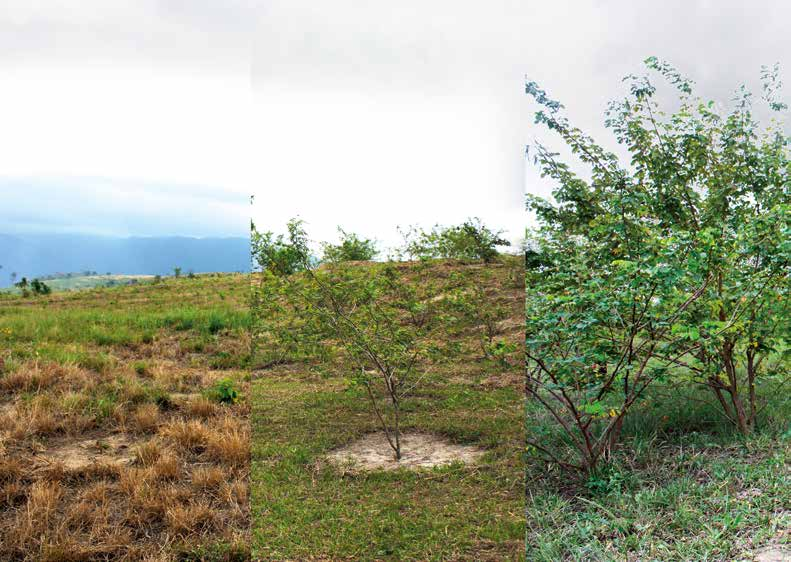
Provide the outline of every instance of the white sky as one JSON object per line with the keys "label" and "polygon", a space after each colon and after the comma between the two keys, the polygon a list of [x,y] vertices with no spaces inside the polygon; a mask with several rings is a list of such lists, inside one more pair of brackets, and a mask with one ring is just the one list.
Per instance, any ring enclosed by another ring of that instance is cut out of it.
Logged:
{"label": "white sky", "polygon": [[518,114],[524,93],[518,53],[512,48],[521,44],[513,16],[523,20],[527,12],[520,2],[483,2],[418,1],[384,2],[272,0],[258,23],[253,52],[253,85],[257,110],[262,181],[256,193],[255,220],[261,230],[281,230],[288,218],[298,215],[308,222],[308,233],[316,240],[334,240],[336,226],[378,239],[385,248],[400,242],[395,226],[456,224],[476,215],[493,229],[504,229],[513,241],[521,238],[524,224],[522,124]]}
{"label": "white sky", "polygon": [[[628,0],[558,0],[543,3],[534,17],[527,19],[524,34],[531,39],[530,56],[525,58],[525,73],[543,87],[550,96],[566,106],[566,115],[601,144],[623,156],[613,136],[604,126],[607,103],[628,93],[628,85],[620,81],[626,74],[645,74],[643,60],[652,55],[668,61],[695,82],[695,91],[706,99],[714,99],[724,108],[740,84],[745,83],[752,89],[756,103],[760,95],[760,66],[779,62],[787,85],[783,98],[791,103],[791,3],[781,0],[666,0],[660,3],[647,3]],[[526,169],[526,190],[548,197],[554,184],[540,178],[535,167],[529,163]],[[533,124],[531,116],[526,142],[531,144],[535,138],[561,153],[565,153],[556,136]],[[538,107],[529,98],[524,102],[532,114]],[[654,84],[661,85],[661,78],[653,74]]]}
{"label": "white sky", "polygon": [[471,1],[239,0],[0,0],[0,202],[0,231],[59,230],[119,234],[246,235],[250,211],[247,195],[256,192],[255,221],[263,228],[279,229],[294,214],[305,218],[315,239],[333,239],[336,224],[392,244],[396,225],[454,223],[475,215],[517,240],[524,224],[523,190],[547,194],[550,188],[524,160],[524,146],[538,136],[551,144],[554,139],[531,125],[534,107],[524,93],[524,76],[534,79],[567,106],[570,118],[607,144],[611,140],[601,127],[607,101],[623,92],[621,76],[641,70],[642,60],[652,54],[669,60],[697,81],[702,94],[723,99],[745,79],[756,86],[760,66],[778,61],[791,74],[791,4],[780,0],[670,0],[654,5],[630,0]]}
{"label": "white sky", "polygon": [[244,236],[248,234],[251,150],[249,119],[251,115],[249,25],[245,7],[231,2],[215,8],[207,2],[106,1],[4,1],[0,2],[0,153],[3,159],[0,168],[0,232],[65,231],[120,235]]}

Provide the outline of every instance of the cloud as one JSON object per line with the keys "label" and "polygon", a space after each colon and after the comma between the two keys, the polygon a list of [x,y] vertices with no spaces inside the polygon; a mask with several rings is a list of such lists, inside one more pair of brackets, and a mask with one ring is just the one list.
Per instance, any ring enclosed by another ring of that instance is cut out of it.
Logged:
{"label": "cloud", "polygon": [[[31,207],[18,188],[22,179],[64,201],[86,178],[104,178],[98,187],[108,197],[122,186],[156,186],[191,202],[170,216],[173,231],[214,231],[238,213],[196,194],[215,191],[231,198],[257,192],[256,220],[274,227],[298,213],[310,221],[317,236],[331,238],[336,224],[384,239],[393,239],[395,224],[457,222],[474,215],[518,238],[524,224],[523,191],[547,194],[551,188],[524,159],[524,146],[545,133],[532,125],[533,106],[523,90],[525,75],[538,81],[566,106],[573,121],[610,146],[613,140],[602,124],[607,101],[623,93],[622,75],[641,70],[641,60],[652,54],[669,60],[697,81],[701,94],[726,102],[731,91],[743,81],[756,88],[760,66],[778,61],[791,73],[791,36],[787,31],[791,5],[771,0],[673,0],[651,4],[623,0],[491,1],[401,1],[230,0],[220,3],[207,0],[11,0],[0,4],[0,117],[5,133],[0,139],[5,177],[0,221],[21,220]],[[69,219],[50,215],[57,224],[105,229],[113,226],[72,205]],[[160,229],[144,219],[158,204],[164,217],[176,198],[163,195],[133,222]]]}
{"label": "cloud", "polygon": [[[672,0],[651,5],[623,0],[560,0],[552,3],[543,3],[525,23],[525,36],[531,38],[530,55],[524,70],[530,79],[538,81],[554,98],[565,104],[570,120],[611,150],[617,148],[613,135],[604,126],[604,114],[608,102],[627,94],[627,86],[620,81],[625,75],[644,72],[643,60],[650,55],[667,60],[696,82],[696,92],[725,106],[740,83],[745,83],[758,94],[761,66],[780,62],[786,76],[791,76],[791,36],[787,31],[787,23],[791,17],[791,4],[767,0],[743,2],[736,0]],[[553,183],[538,176],[537,170],[529,166],[526,175],[526,190],[548,197]],[[530,125],[527,129],[529,141],[538,138],[562,152],[556,138],[541,128]],[[525,103],[532,111],[537,108],[526,99]]]}
{"label": "cloud", "polygon": [[0,137],[0,152],[4,157],[0,232],[17,229],[124,234],[245,235],[249,226],[247,198],[254,182],[251,139],[250,34],[254,4],[237,1],[218,3],[140,0],[81,2],[27,0],[4,2],[0,8],[0,119],[6,133]]}
{"label": "cloud", "polygon": [[207,186],[137,183],[129,180],[117,181],[110,178],[70,177],[66,178],[0,178],[0,190],[7,205],[4,205],[2,233],[34,233],[39,232],[91,234],[113,236],[164,236],[173,235],[209,237],[247,236],[249,226],[249,203],[246,194],[236,194]]}
{"label": "cloud", "polygon": [[522,77],[515,48],[519,45],[517,24],[510,16],[526,12],[518,2],[435,2],[363,3],[344,1],[330,3],[271,1],[255,35],[252,80],[259,112],[258,127],[264,164],[255,218],[259,223],[280,229],[289,216],[302,215],[318,239],[333,239],[335,224],[381,239],[386,246],[397,242],[396,225],[458,223],[470,216],[480,216],[489,226],[506,229],[513,240],[520,237],[523,227],[522,89]]}

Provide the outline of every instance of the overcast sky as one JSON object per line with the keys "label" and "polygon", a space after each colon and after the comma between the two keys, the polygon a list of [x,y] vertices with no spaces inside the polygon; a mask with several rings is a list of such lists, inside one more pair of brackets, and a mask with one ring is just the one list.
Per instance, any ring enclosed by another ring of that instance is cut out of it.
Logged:
{"label": "overcast sky", "polygon": [[703,96],[726,100],[742,80],[757,86],[760,66],[778,61],[791,73],[791,4],[784,1],[670,0],[661,3],[603,0],[452,2],[316,0],[223,1],[169,0],[0,1],[0,155],[0,231],[59,230],[121,234],[246,235],[250,212],[247,195],[257,194],[254,218],[263,228],[279,229],[290,216],[302,215],[315,239],[332,239],[336,224],[392,244],[396,225],[454,223],[474,215],[518,239],[524,222],[523,190],[546,194],[550,188],[524,159],[524,146],[538,137],[552,145],[554,139],[531,126],[534,107],[524,92],[524,77],[536,80],[567,107],[571,119],[607,144],[611,140],[601,127],[607,101],[623,93],[622,76],[641,71],[643,59],[652,54],[669,60],[696,81]]}
{"label": "overcast sky", "polygon": [[262,174],[254,214],[259,226],[277,230],[296,214],[308,222],[308,231],[315,240],[334,239],[336,225],[379,240],[384,247],[398,243],[397,225],[457,224],[469,217],[479,217],[493,229],[504,229],[513,241],[523,234],[524,163],[519,112],[524,97],[521,60],[527,53],[521,27],[527,23],[528,10],[519,2],[404,1],[400,2],[314,1],[275,0],[267,3],[255,34],[252,80],[259,121]]}
{"label": "overcast sky", "polygon": [[[706,99],[713,99],[725,109],[738,86],[745,82],[759,98],[761,66],[780,62],[787,86],[783,98],[791,102],[791,36],[788,23],[791,19],[791,3],[781,0],[667,0],[657,3],[627,1],[564,0],[544,3],[536,16],[526,19],[525,36],[531,38],[529,53],[524,59],[525,74],[544,88],[552,98],[562,102],[571,121],[608,148],[623,155],[613,136],[604,126],[607,103],[628,93],[628,85],[620,81],[626,74],[645,74],[644,58],[656,56],[673,64],[684,74],[695,81],[695,91]],[[553,186],[548,180],[540,178],[535,167],[527,165],[526,189],[531,192],[548,197]],[[536,139],[563,153],[557,137],[532,124],[531,116],[526,142],[531,143]],[[537,109],[536,104],[524,99],[531,113]],[[662,83],[655,74],[653,83]]]}
{"label": "overcast sky", "polygon": [[479,216],[492,226],[507,229],[512,238],[518,237],[525,223],[522,195],[525,189],[547,196],[552,188],[524,158],[524,146],[539,139],[551,145],[557,140],[531,124],[535,106],[524,93],[525,77],[537,81],[568,107],[568,115],[607,146],[615,147],[603,124],[606,102],[624,93],[623,75],[643,72],[643,60],[652,54],[669,60],[697,81],[701,95],[727,102],[732,92],[743,80],[756,87],[761,65],[779,62],[791,70],[791,36],[788,32],[791,4],[781,1],[672,0],[656,4],[626,0],[572,0],[536,3],[520,1],[470,2],[446,1],[359,2],[344,0],[329,2],[279,0],[268,2],[255,34],[252,77],[258,113],[263,176],[255,215],[258,222],[281,225],[294,214],[306,219],[314,239],[332,239],[335,224],[388,241],[395,239],[395,225],[457,222],[468,216]]}
{"label": "overcast sky", "polygon": [[49,231],[129,235],[246,236],[249,228],[250,156],[250,43],[252,6],[237,2],[158,1],[146,0],[113,1],[1,0],[0,5],[0,150],[0,232]]}

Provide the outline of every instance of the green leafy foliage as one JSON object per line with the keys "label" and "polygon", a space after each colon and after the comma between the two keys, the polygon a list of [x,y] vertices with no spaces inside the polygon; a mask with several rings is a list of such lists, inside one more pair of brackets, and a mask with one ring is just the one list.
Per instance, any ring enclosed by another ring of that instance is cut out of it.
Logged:
{"label": "green leafy foliage", "polygon": [[388,262],[362,268],[345,262],[327,264],[319,269],[314,266],[309,253],[307,234],[296,220],[289,223],[289,238],[279,243],[297,255],[292,275],[278,275],[276,269],[266,266],[271,263],[268,253],[258,254],[261,275],[253,293],[255,345],[271,351],[265,362],[272,364],[304,357],[325,357],[334,352],[342,352],[353,366],[347,378],[364,392],[396,455],[400,459],[400,421],[402,401],[420,385],[425,373],[415,371],[415,366],[431,352],[428,337],[432,323],[437,321],[441,299],[434,298],[443,291],[443,282],[437,282],[428,272],[429,264],[423,264],[411,270],[411,279],[406,281],[397,263]]}
{"label": "green leafy foliage", "polygon": [[502,237],[502,231],[492,231],[481,222],[477,217],[466,221],[460,225],[445,227],[437,225],[432,230],[427,231],[414,227],[401,231],[404,241],[403,253],[407,256],[424,260],[429,259],[441,258],[474,261],[493,262],[498,256],[497,247],[510,246],[510,242]]}
{"label": "green leafy foliage", "polygon": [[[687,381],[710,388],[726,415],[742,432],[750,432],[760,408],[754,393],[756,377],[768,375],[763,360],[783,345],[783,336],[788,333],[787,280],[791,244],[789,240],[789,142],[776,122],[762,129],[752,116],[750,93],[741,88],[728,115],[718,114],[713,103],[693,97],[692,83],[668,64],[651,57],[645,64],[679,91],[679,108],[671,114],[663,113],[654,99],[657,89],[648,77],[629,76],[630,96],[610,104],[606,124],[632,157],[627,166],[567,120],[561,106],[531,81],[525,89],[543,108],[536,113],[536,123],[553,130],[589,170],[589,178],[583,178],[542,143],[530,148],[543,175],[555,181],[552,201],[529,195],[526,202],[540,224],[528,237],[527,324],[528,391],[544,406],[566,435],[564,443],[577,451],[580,463],[568,463],[565,450],[534,442],[535,450],[552,461],[589,471],[616,445],[624,418],[653,382],[662,380]],[[771,105],[776,87],[764,88]]]}
{"label": "green leafy foliage", "polygon": [[216,402],[227,404],[235,404],[239,398],[239,393],[235,381],[229,378],[224,378],[216,381],[206,392],[207,398]]}
{"label": "green leafy foliage", "polygon": [[[303,221],[295,219],[288,223],[289,237],[282,234],[276,235],[270,231],[259,233],[255,225],[251,222],[251,254],[254,266],[260,270],[279,276],[286,276],[304,269],[303,256],[308,254],[307,241],[299,239],[299,234],[302,230]],[[304,247],[294,245],[295,240],[305,244]]]}
{"label": "green leafy foliage", "polygon": [[323,243],[323,262],[336,263],[348,261],[369,261],[374,259],[378,253],[375,242],[369,239],[364,239],[353,233],[349,233],[338,227],[338,231],[341,237],[340,244],[335,245],[327,243]]}

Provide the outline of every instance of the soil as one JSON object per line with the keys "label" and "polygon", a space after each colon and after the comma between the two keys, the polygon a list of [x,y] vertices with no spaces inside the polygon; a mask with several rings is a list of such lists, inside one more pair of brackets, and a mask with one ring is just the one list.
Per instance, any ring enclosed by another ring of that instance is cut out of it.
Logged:
{"label": "soil", "polygon": [[351,444],[336,450],[327,455],[327,459],[336,464],[349,465],[353,468],[365,470],[392,470],[404,468],[413,470],[445,465],[457,462],[473,465],[486,451],[474,446],[453,444],[437,436],[416,433],[402,434],[401,439],[402,459],[395,461],[394,453],[383,433],[372,433]]}
{"label": "soil", "polygon": [[791,550],[789,550],[775,546],[762,549],[757,552],[755,556],[755,562],[787,562],[791,561]]}
{"label": "soil", "polygon": [[79,470],[95,464],[128,464],[133,461],[134,455],[130,448],[131,442],[128,437],[122,434],[113,434],[103,437],[69,442],[46,450],[38,457],[39,464],[44,465],[51,463],[61,463],[67,470]]}

